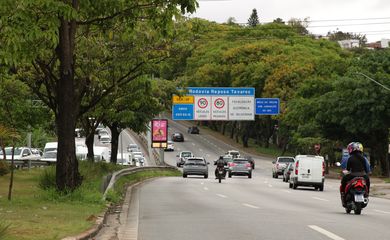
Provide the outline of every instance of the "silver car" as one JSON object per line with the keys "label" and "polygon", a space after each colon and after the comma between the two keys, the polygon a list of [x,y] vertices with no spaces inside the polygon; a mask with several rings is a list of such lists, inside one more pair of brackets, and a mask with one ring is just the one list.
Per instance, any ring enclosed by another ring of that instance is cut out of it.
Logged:
{"label": "silver car", "polygon": [[252,178],[252,166],[250,162],[247,159],[243,158],[234,158],[232,163],[229,164],[228,177],[230,178],[234,175],[246,175],[249,177],[247,178]]}
{"label": "silver car", "polygon": [[205,177],[203,178],[208,178],[208,164],[209,164],[204,158],[200,157],[190,157],[186,159],[185,162],[183,166],[183,177],[185,178],[189,175],[202,175]]}

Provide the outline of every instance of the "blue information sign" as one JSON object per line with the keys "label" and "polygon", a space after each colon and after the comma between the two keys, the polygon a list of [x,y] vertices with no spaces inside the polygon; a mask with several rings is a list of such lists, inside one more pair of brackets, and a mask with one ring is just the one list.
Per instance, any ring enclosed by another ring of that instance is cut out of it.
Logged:
{"label": "blue information sign", "polygon": [[192,104],[175,104],[174,106],[173,104],[172,119],[175,120],[193,120],[194,116],[194,105]]}
{"label": "blue information sign", "polygon": [[255,114],[258,115],[275,115],[279,114],[280,110],[280,102],[279,98],[256,98],[256,107]]}

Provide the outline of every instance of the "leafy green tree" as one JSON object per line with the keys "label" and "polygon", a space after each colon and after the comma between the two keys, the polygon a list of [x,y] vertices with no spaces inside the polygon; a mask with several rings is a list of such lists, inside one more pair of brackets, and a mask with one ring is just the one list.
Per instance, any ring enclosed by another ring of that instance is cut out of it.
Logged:
{"label": "leafy green tree", "polygon": [[[53,111],[55,115],[58,138],[58,153],[56,173],[56,179],[57,189],[61,191],[71,191],[81,184],[82,178],[78,170],[78,165],[75,154],[75,148],[74,131],[78,118],[92,108],[119,85],[124,84],[140,76],[137,71],[153,56],[150,55],[138,60],[137,64],[126,64],[117,72],[122,72],[121,76],[115,76],[105,81],[111,83],[103,95],[93,95],[95,91],[92,83],[99,73],[107,74],[114,62],[118,64],[118,58],[112,59],[110,53],[120,53],[119,57],[130,56],[128,52],[117,52],[125,47],[130,50],[145,51],[135,37],[134,29],[144,25],[155,28],[159,33],[167,34],[172,23],[173,17],[186,12],[193,12],[197,5],[196,0],[189,0],[128,2],[109,0],[88,1],[70,0],[57,1],[47,0],[38,1],[32,0],[5,0],[0,7],[1,38],[2,48],[0,52],[0,63],[15,66],[18,72],[27,72],[32,74],[23,73],[21,77],[34,91]],[[126,46],[105,43],[113,32],[118,35],[117,38],[129,42]],[[89,74],[88,66],[94,66],[100,64],[95,76]],[[92,41],[92,49],[97,49],[101,46],[99,54],[95,55],[94,51],[88,51]],[[118,26],[126,27],[126,31],[115,31]],[[87,93],[91,96],[88,103],[86,97]],[[106,58],[101,59],[101,54],[106,54]]]}
{"label": "leafy green tree", "polygon": [[259,23],[259,18],[257,12],[257,10],[255,9],[253,9],[251,14],[248,20],[248,26],[253,27],[257,26]]}

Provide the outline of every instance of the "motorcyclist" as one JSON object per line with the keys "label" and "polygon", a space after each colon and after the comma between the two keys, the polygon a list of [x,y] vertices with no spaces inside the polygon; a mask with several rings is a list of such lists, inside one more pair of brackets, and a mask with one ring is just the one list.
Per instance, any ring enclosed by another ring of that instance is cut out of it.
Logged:
{"label": "motorcyclist", "polygon": [[228,164],[226,162],[223,158],[223,156],[220,156],[219,159],[214,162],[214,165],[216,165],[215,173],[215,177],[218,178],[218,169],[221,168],[223,169],[223,175],[225,178],[226,172],[226,171],[224,167],[224,166]]}
{"label": "motorcyclist", "polygon": [[348,153],[349,151],[350,156],[347,161],[346,166],[346,170],[350,172],[349,173],[344,175],[341,181],[341,185],[340,189],[341,197],[343,205],[345,204],[345,193],[344,193],[347,182],[358,176],[365,178],[367,187],[369,193],[370,185],[370,180],[368,176],[369,172],[370,174],[370,169],[368,161],[364,156],[363,153],[363,146],[361,143],[357,142],[351,142],[347,147]]}

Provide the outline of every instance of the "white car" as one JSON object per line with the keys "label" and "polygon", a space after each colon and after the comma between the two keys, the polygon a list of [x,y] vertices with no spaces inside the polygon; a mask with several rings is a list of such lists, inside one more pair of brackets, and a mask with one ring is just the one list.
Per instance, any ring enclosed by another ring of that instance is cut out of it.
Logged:
{"label": "white car", "polygon": [[55,163],[56,163],[57,159],[57,151],[48,151],[46,152],[45,152],[40,160],[49,164],[49,165]]}
{"label": "white car", "polygon": [[236,158],[240,158],[241,157],[239,151],[235,150],[230,150],[226,152],[226,156],[231,157],[232,159]]}
{"label": "white car", "polygon": [[174,151],[174,145],[173,141],[168,141],[167,143],[167,147],[163,150],[168,151]]}
{"label": "white car", "polygon": [[140,149],[137,144],[136,144],[132,143],[134,144],[129,144],[127,148],[127,151],[130,152],[139,152],[140,150]]}
{"label": "white car", "polygon": [[104,144],[112,143],[111,142],[111,137],[108,135],[102,135],[100,138],[100,142]]}

